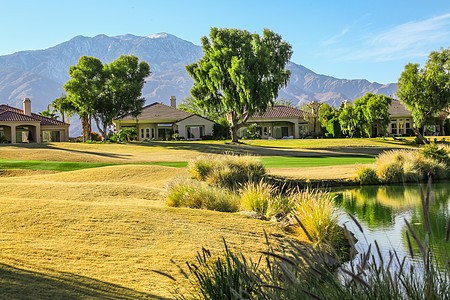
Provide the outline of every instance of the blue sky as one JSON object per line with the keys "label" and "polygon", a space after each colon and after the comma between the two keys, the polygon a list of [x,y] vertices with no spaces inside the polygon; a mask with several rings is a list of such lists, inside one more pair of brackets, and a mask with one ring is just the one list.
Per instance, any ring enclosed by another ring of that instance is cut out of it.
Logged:
{"label": "blue sky", "polygon": [[396,82],[407,62],[424,63],[430,51],[450,47],[450,0],[440,0],[342,1],[256,1],[250,0],[232,1],[172,1],[168,0],[152,1],[137,0],[119,1],[82,0],[74,1],[10,1],[0,0],[0,55],[10,54],[18,51],[44,49],[65,41],[77,35],[92,36],[103,34],[112,36],[129,33],[142,36],[162,32],[170,33],[198,45],[202,36],[208,35],[210,27],[240,28],[259,33],[265,28],[275,31],[292,45],[294,52],[292,61],[319,73],[339,78],[354,79],[363,78],[381,83]]}

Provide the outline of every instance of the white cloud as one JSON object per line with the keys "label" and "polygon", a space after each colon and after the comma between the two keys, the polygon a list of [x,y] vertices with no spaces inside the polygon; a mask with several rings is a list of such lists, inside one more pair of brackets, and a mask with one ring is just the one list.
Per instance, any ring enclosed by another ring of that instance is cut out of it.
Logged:
{"label": "white cloud", "polygon": [[336,53],[342,53],[335,56],[336,60],[354,60],[373,59],[379,61],[389,61],[406,58],[419,57],[426,57],[431,50],[450,46],[450,13],[423,20],[404,23],[394,27],[388,30],[366,38],[362,44],[354,48],[339,49]]}
{"label": "white cloud", "polygon": [[348,32],[350,28],[348,27],[344,29],[339,33],[335,35],[327,40],[323,42],[322,41],[322,45],[329,45],[337,43],[338,40]]}

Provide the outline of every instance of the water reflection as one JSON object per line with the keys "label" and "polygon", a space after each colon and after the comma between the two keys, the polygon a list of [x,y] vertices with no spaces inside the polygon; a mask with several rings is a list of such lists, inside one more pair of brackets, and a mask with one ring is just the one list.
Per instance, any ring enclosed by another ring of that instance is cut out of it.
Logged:
{"label": "water reflection", "polygon": [[[408,243],[405,233],[407,229],[404,218],[410,222],[420,238],[424,240],[426,231],[422,209],[419,184],[413,185],[389,186],[370,186],[337,190],[339,194],[337,201],[345,211],[353,214],[361,224],[365,231],[365,235],[359,235],[360,246],[364,248],[366,244],[377,240],[385,250],[394,249],[404,255],[408,255]],[[444,258],[450,255],[449,243],[445,242],[447,224],[450,214],[450,182],[434,183],[431,189],[434,194],[434,200],[430,205],[429,213],[432,233],[429,243],[437,259],[444,264],[448,263]],[[344,215],[341,222],[351,221]],[[420,252],[414,243],[415,252]],[[424,191],[427,186],[423,185]]]}

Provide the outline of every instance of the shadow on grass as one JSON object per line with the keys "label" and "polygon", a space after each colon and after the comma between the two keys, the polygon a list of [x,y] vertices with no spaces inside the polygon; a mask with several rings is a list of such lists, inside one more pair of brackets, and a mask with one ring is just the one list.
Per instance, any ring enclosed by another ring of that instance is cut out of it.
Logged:
{"label": "shadow on grass", "polygon": [[0,293],[2,299],[99,299],[171,299],[140,292],[117,285],[69,273],[59,272],[54,272],[54,274],[47,274],[25,270],[4,264],[0,264]]}
{"label": "shadow on grass", "polygon": [[133,155],[124,154],[110,153],[91,151],[79,150],[62,148],[56,147],[56,146],[52,144],[42,143],[18,143],[16,144],[5,144],[5,146],[20,148],[25,149],[31,149],[54,150],[64,151],[68,152],[73,153],[87,154],[97,156],[122,159],[127,159],[127,157],[131,157]]}

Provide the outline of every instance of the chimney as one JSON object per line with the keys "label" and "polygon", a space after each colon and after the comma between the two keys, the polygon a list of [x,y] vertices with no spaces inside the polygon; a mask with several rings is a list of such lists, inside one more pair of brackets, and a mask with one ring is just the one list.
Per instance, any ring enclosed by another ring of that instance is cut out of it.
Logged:
{"label": "chimney", "polygon": [[170,106],[174,108],[176,108],[176,97],[174,96],[170,96]]}
{"label": "chimney", "polygon": [[31,116],[31,100],[29,98],[25,98],[23,101],[23,114],[28,115],[26,116]]}

